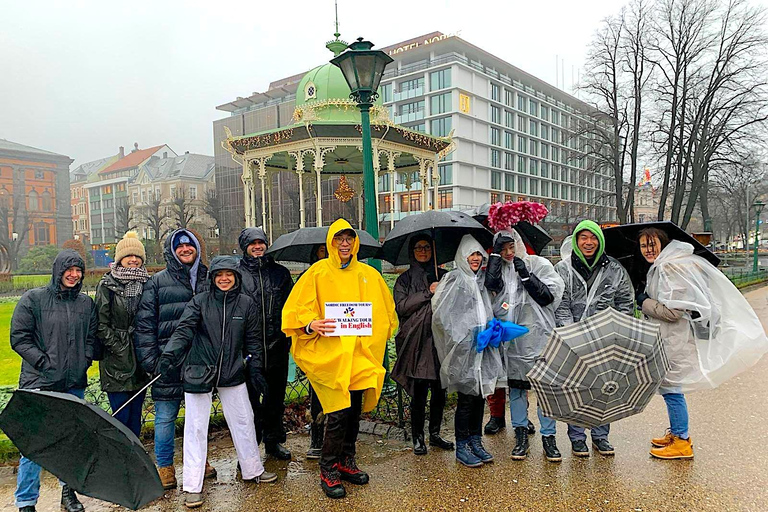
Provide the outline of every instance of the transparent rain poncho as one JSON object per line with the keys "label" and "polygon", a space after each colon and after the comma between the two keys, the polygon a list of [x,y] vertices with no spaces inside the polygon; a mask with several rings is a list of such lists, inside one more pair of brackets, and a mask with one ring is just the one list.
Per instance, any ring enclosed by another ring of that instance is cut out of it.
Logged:
{"label": "transparent rain poncho", "polygon": [[555,313],[557,326],[565,326],[586,319],[598,312],[611,307],[622,313],[632,315],[634,311],[634,290],[628,274],[622,265],[614,258],[608,257],[609,262],[598,270],[590,287],[578,271],[574,269],[571,260],[571,256],[573,252],[572,236],[568,236],[564,240],[561,247],[561,261],[555,265],[555,269],[563,279],[565,287],[561,303]]}
{"label": "transparent rain poncho", "polygon": [[524,243],[516,230],[503,230],[495,236],[512,237],[515,248],[515,255],[523,260],[529,272],[534,275],[547,287],[554,297],[554,301],[545,308],[536,303],[526,290],[520,277],[515,270],[513,263],[505,261],[502,265],[503,290],[493,298],[493,310],[495,318],[512,322],[528,328],[529,332],[502,346],[508,379],[527,381],[526,375],[543,349],[552,331],[556,327],[555,312],[561,301],[565,284],[562,279],[548,260],[539,256],[527,254]]}
{"label": "transparent rain poncho", "polygon": [[686,311],[678,322],[660,322],[661,335],[671,367],[662,386],[662,390],[687,392],[714,388],[753,365],[768,351],[768,339],[757,316],[744,297],[723,273],[702,258],[693,254],[692,244],[673,240],[659,255],[649,270],[646,291],[649,296],[669,308]]}
{"label": "transparent rain poncho", "polygon": [[433,316],[432,323],[434,342],[441,365],[440,374],[442,386],[450,392],[458,391],[465,394],[484,397],[494,393],[496,387],[506,387],[506,376],[499,348],[488,347],[477,353],[477,334],[484,329],[492,317],[490,300],[484,285],[484,272],[481,268],[475,275],[470,268],[467,257],[479,251],[487,262],[487,254],[479,243],[470,235],[464,235],[455,256],[456,269],[446,274],[440,282],[432,299]]}

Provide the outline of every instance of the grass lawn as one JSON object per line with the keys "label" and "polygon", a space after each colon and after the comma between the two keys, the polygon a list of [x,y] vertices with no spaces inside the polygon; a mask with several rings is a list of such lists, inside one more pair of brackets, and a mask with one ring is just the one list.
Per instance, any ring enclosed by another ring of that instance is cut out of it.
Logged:
{"label": "grass lawn", "polygon": [[29,289],[45,285],[49,283],[51,279],[50,274],[46,275],[17,275],[11,276],[15,287],[25,287]]}

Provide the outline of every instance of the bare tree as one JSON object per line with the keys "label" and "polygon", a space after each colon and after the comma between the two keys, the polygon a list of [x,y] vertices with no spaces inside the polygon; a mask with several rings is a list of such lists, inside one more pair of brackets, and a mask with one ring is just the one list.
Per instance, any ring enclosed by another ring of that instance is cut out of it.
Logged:
{"label": "bare tree", "polygon": [[150,200],[144,208],[144,217],[149,228],[154,235],[155,239],[155,262],[161,262],[162,241],[169,232],[167,225],[167,216],[165,215],[162,197],[161,194],[150,195]]}
{"label": "bare tree", "polygon": [[134,208],[129,203],[127,198],[123,198],[124,201],[117,205],[115,209],[115,227],[117,236],[122,237],[126,232],[135,230],[138,228],[134,218]]}
{"label": "bare tree", "polygon": [[173,212],[177,226],[182,229],[188,229],[194,217],[193,207],[184,187],[179,187],[174,193],[172,200],[173,206]]}
{"label": "bare tree", "polygon": [[24,206],[23,197],[13,199],[7,198],[0,202],[0,226],[4,226],[0,231],[0,243],[4,244],[8,249],[9,256],[12,270],[17,270],[19,261],[19,253],[30,230],[33,222],[31,216]]}

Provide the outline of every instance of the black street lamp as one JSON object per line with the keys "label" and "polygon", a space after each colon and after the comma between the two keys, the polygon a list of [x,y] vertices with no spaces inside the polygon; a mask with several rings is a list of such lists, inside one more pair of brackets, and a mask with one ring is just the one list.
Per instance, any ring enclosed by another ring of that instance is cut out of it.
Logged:
{"label": "black street lamp", "polygon": [[377,178],[374,174],[370,122],[370,109],[378,96],[378,89],[385,67],[394,60],[381,50],[372,50],[373,44],[358,37],[358,40],[349,45],[348,49],[330,61],[334,65],[340,68],[351,91],[350,98],[356,102],[361,112],[362,142],[363,152],[364,198],[365,224],[366,230],[375,240],[379,239],[378,226],[377,201],[375,195],[375,182]]}
{"label": "black street lamp", "polygon": [[766,204],[756,199],[751,206],[755,209],[756,216],[755,235],[754,243],[753,266],[753,272],[758,272],[758,255],[759,245],[760,223],[760,217],[764,207],[766,206]]}

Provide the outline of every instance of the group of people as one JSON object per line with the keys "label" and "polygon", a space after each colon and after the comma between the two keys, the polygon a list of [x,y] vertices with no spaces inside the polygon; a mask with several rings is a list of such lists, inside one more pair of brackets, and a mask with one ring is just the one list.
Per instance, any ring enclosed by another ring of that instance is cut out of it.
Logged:
{"label": "group of people", "polygon": [[[411,267],[398,277],[392,294],[378,271],[356,259],[361,242],[351,224],[340,218],[329,227],[326,244],[316,247],[315,262],[294,283],[289,271],[267,255],[267,237],[260,228],[245,228],[238,239],[243,257],[218,256],[208,269],[200,259],[200,243],[191,231],[178,228],[165,241],[166,268],[150,277],[146,270],[144,246],[131,232],[117,244],[114,267],[100,280],[94,301],[80,291],[86,263],[75,251],[64,250],[56,257],[50,284],[23,294],[11,321],[11,346],[23,359],[19,388],[60,391],[83,397],[91,361],[99,359],[101,384],[118,419],[139,436],[145,388],[151,380],[155,411],[155,456],[162,484],[167,490],[177,485],[174,467],[174,428],[183,398],[185,406],[183,452],[185,504],[191,508],[203,504],[203,481],[217,474],[207,461],[207,432],[213,391],[219,395],[237,454],[239,474],[245,482],[275,482],[278,475],[264,470],[258,446],[263,440],[267,455],[288,461],[283,420],[289,351],[311,385],[312,433],[307,457],[319,459],[321,488],[331,499],[346,496],[343,481],[358,485],[368,484],[369,475],[357,466],[355,454],[361,413],[372,410],[379,400],[386,373],[382,363],[388,339],[396,332],[397,359],[391,375],[409,393],[414,455],[427,454],[426,407],[429,398],[429,446],[455,452],[458,463],[477,468],[495,460],[482,443],[485,400],[491,405],[491,419],[484,432],[492,434],[505,426],[504,399],[509,395],[511,423],[515,430],[514,460],[525,460],[533,427],[528,415],[529,373],[554,328],[581,321],[609,307],[631,316],[637,308],[658,322],[671,369],[661,389],[671,421],[667,434],[652,440],[651,455],[663,459],[693,458],[684,392],[715,386],[729,375],[728,362],[733,354],[761,344],[766,337],[759,322],[742,343],[713,343],[706,357],[698,357],[697,340],[717,341],[736,334],[745,339],[744,325],[758,320],[746,302],[721,273],[693,253],[692,245],[670,240],[664,232],[650,227],[639,234],[640,251],[649,268],[645,279],[635,291],[625,268],[606,253],[604,234],[595,222],[583,220],[563,243],[558,265],[532,253],[514,227],[497,232],[489,254],[470,234],[461,238],[451,272],[436,265],[434,241],[425,234],[410,239]],[[327,303],[362,303],[371,304],[371,334],[336,336],[336,322],[325,315]],[[16,506],[26,512],[33,511],[39,494],[40,467],[22,456],[17,477]],[[478,336],[494,318],[526,327],[528,332],[513,340],[479,349]],[[563,459],[555,441],[556,421],[537,412],[545,457],[551,462]],[[440,436],[447,392],[456,392],[455,443]],[[610,424],[590,429],[593,449],[604,456],[615,454],[608,440]],[[585,428],[567,425],[573,455],[589,457]],[[84,510],[73,490],[64,484],[61,503],[68,512]]]}

